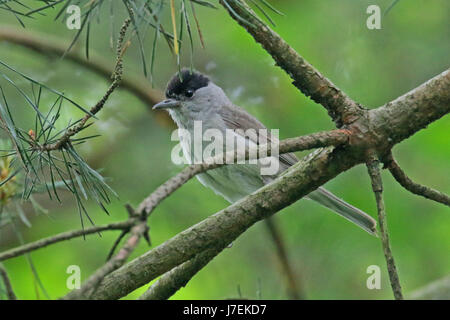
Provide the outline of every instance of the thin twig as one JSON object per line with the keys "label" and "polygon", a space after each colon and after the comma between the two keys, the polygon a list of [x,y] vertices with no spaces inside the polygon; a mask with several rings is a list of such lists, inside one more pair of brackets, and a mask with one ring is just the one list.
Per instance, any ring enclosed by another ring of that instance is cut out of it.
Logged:
{"label": "thin twig", "polygon": [[113,223],[109,224],[100,226],[95,226],[83,229],[72,231],[65,232],[27,244],[5,251],[0,254],[0,261],[6,260],[15,257],[20,256],[24,254],[47,246],[53,244],[63,241],[72,239],[78,237],[100,232],[110,230],[124,230],[128,229],[135,223],[131,220],[126,220],[128,221]]}
{"label": "thin twig", "polygon": [[403,298],[401,287],[397,270],[392,252],[390,247],[388,230],[387,227],[385,208],[382,192],[383,192],[382,180],[379,166],[379,162],[376,156],[370,155],[366,163],[371,181],[373,191],[375,195],[376,202],[381,235],[381,240],[390,280],[391,286],[396,300],[402,300]]}
{"label": "thin twig", "polygon": [[390,153],[383,159],[384,164],[384,168],[387,168],[398,183],[410,192],[434,201],[439,202],[445,205],[450,206],[450,197],[447,195],[441,192],[414,182],[408,177],[398,164],[393,157],[392,152],[388,152]]}
{"label": "thin twig", "polygon": [[6,294],[9,300],[17,300],[17,298],[14,292],[8,275],[6,269],[2,266],[4,265],[0,264],[0,276],[2,279],[6,289]]}

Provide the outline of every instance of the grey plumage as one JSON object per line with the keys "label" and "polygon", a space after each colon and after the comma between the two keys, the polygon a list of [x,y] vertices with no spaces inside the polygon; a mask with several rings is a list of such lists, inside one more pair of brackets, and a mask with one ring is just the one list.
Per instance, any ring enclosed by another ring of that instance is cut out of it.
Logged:
{"label": "grey plumage", "polygon": [[[246,148],[250,145],[258,144],[259,138],[258,134],[264,134],[257,129],[266,129],[263,124],[244,110],[236,106],[230,101],[221,88],[217,86],[207,77],[199,73],[184,69],[181,73],[174,76],[169,83],[165,94],[168,99],[158,104],[153,108],[166,108],[179,128],[185,129],[193,134],[194,126],[194,121],[201,121],[203,131],[210,129],[217,129],[224,134],[227,129],[235,130],[239,129],[243,130],[254,129],[249,135],[243,136],[238,133],[235,136],[237,143],[245,143]],[[260,174],[261,163],[255,164],[234,164],[225,166],[196,175],[200,182],[222,196],[230,202],[235,202],[265,185],[298,161],[297,157],[291,153],[279,155],[279,170],[275,176],[264,176]],[[376,223],[374,219],[364,212],[340,199],[324,188],[319,188],[308,195],[308,198],[332,210],[371,234],[376,234]],[[180,140],[185,157],[191,162],[195,156],[192,147],[180,136]],[[276,138],[267,131],[267,143]]]}

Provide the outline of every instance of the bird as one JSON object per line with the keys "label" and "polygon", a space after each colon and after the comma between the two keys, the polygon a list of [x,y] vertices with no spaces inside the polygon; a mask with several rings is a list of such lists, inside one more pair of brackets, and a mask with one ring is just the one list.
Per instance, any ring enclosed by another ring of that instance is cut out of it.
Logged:
{"label": "bird", "polygon": [[[247,148],[258,145],[262,138],[266,138],[268,142],[278,141],[259,120],[240,107],[232,103],[223,90],[207,76],[190,68],[183,68],[174,75],[168,83],[165,92],[166,99],[154,105],[153,109],[167,111],[178,127],[180,144],[184,155],[188,163],[202,162],[201,155],[195,152],[192,141],[186,138],[186,132],[193,136],[198,123],[201,123],[202,134],[208,130],[215,130],[225,135],[229,132],[233,132],[236,143],[243,145]],[[291,166],[300,160],[292,153],[286,153],[277,156],[278,171],[270,175],[261,175],[262,162],[254,163],[237,163],[229,164],[198,174],[197,178],[204,186],[208,187],[231,203],[236,202],[274,180]],[[368,214],[346,202],[324,188],[320,187],[305,197],[314,201],[329,209],[358,226],[370,234],[376,236],[376,221]],[[254,134],[243,135],[242,131],[253,129]],[[266,137],[261,137],[261,132],[265,132]],[[201,142],[203,147],[205,142]]]}

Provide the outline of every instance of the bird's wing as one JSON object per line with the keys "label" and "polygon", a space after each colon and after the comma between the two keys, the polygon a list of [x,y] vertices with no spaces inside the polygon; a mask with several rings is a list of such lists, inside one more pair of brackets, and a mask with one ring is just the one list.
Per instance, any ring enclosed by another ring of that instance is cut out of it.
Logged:
{"label": "bird's wing", "polygon": [[[261,129],[267,129],[261,122],[244,110],[234,105],[224,106],[219,112],[227,128],[232,130],[241,129],[245,131],[249,129],[255,129],[255,135],[251,134],[246,136],[254,143],[259,144],[259,141],[267,141],[267,143],[278,141],[278,139],[270,134],[270,130],[258,130]],[[281,169],[280,171],[284,171],[288,168],[300,160],[292,153],[286,153],[279,156]],[[238,119],[239,123],[236,123]]]}

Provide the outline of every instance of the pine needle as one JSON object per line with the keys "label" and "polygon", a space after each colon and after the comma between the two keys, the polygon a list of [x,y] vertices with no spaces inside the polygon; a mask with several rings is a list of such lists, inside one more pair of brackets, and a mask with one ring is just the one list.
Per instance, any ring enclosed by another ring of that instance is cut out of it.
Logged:
{"label": "pine needle", "polygon": [[175,5],[174,0],[172,0],[170,1],[171,11],[171,16],[173,29],[174,39],[174,52],[178,57],[179,51],[178,39],[177,37],[176,22]]}

